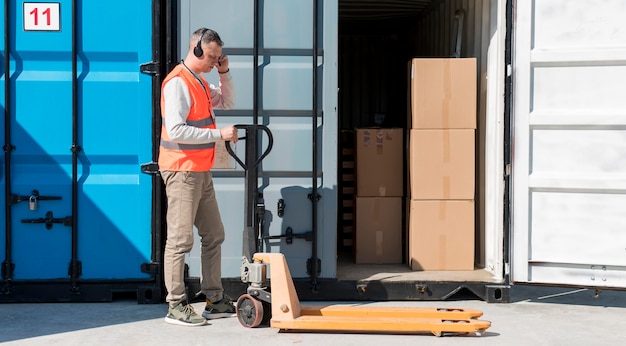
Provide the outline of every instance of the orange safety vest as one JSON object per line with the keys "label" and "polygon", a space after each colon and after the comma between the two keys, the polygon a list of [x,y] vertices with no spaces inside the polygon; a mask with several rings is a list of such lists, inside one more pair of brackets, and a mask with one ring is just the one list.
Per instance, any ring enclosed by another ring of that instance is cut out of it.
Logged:
{"label": "orange safety vest", "polygon": [[[163,95],[160,100],[162,117],[162,124],[159,159],[158,160],[159,169],[174,171],[208,171],[213,167],[215,154],[215,143],[189,144],[179,143],[171,141],[167,133],[164,120],[163,121],[165,108]],[[162,94],[164,85],[170,80],[175,77],[180,77],[184,81],[188,88],[192,102],[186,122],[190,126],[215,129],[216,126],[213,115],[213,108],[208,83],[200,76],[204,89],[196,77],[181,64],[179,64],[171,71],[162,83],[161,95]]]}

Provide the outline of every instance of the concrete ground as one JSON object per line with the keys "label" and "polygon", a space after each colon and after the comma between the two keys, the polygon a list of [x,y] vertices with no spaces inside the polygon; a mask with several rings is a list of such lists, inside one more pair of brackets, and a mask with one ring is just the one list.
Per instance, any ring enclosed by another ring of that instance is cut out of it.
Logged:
{"label": "concrete ground", "polygon": [[[549,345],[626,345],[626,291],[603,291],[595,298],[595,290],[563,288],[523,286],[515,285],[511,290],[511,302],[506,304],[495,304],[473,299],[452,301],[370,302],[302,302],[302,305],[333,304],[368,304],[386,306],[438,307],[456,307],[482,310],[484,314],[480,319],[491,321],[491,327],[481,336],[471,335],[435,337],[431,334],[403,335],[305,332],[282,332],[271,327],[245,328],[234,318],[215,320],[203,327],[183,327],[168,324],[163,321],[167,308],[165,304],[149,305],[138,305],[135,300],[120,300],[102,303],[0,304],[0,342],[9,345],[188,345],[243,345],[247,346],[280,345],[394,345]],[[193,303],[198,312],[203,308],[203,303]]]}

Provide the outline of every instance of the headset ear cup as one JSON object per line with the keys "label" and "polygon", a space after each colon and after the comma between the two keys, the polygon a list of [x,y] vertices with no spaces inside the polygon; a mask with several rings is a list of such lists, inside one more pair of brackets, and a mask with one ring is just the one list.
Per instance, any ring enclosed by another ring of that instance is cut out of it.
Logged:
{"label": "headset ear cup", "polygon": [[193,52],[196,57],[201,58],[203,55],[202,43],[202,39],[204,35],[208,30],[207,28],[204,28],[201,33],[196,45],[196,47],[194,47]]}
{"label": "headset ear cup", "polygon": [[203,49],[199,45],[195,47],[194,48],[193,52],[195,56],[199,58],[202,57],[203,53]]}

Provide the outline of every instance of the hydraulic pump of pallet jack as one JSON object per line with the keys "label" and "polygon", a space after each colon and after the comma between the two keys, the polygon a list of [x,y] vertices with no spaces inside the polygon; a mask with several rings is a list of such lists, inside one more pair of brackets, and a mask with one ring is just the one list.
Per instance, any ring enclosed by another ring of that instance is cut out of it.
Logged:
{"label": "hydraulic pump of pallet jack", "polygon": [[249,262],[246,256],[242,256],[242,265],[240,269],[241,279],[243,283],[249,284],[247,291],[249,295],[267,303],[271,303],[271,294],[267,290],[267,264],[257,261]]}

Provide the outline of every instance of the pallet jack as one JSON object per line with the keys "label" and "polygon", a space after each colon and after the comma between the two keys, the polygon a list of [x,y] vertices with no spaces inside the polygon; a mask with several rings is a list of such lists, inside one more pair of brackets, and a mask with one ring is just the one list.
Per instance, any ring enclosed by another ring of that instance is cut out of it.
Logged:
{"label": "pallet jack", "polygon": [[[260,162],[271,150],[272,136],[268,128],[262,125],[235,125],[246,130],[246,163],[242,162],[226,143],[227,150],[246,171],[246,223],[244,231],[242,266],[240,272],[242,282],[249,284],[247,292],[239,297],[236,304],[236,315],[241,325],[247,328],[252,328],[269,323],[270,327],[282,330],[301,331],[318,331],[376,333],[399,333],[408,334],[431,333],[436,336],[442,336],[446,334],[468,334],[473,333],[480,336],[492,324],[488,321],[479,320],[483,311],[460,308],[422,308],[333,305],[307,306],[301,305],[284,255],[280,253],[262,253],[262,221],[254,218],[260,217],[259,208],[253,213],[252,209],[260,204],[256,199],[259,195],[256,191],[257,178],[256,169]],[[270,139],[268,147],[258,159],[255,159],[257,139],[256,135],[250,136],[252,132],[256,133],[260,129],[265,131]],[[268,266],[271,270],[270,274],[271,292],[267,280]],[[254,193],[250,188],[255,184]],[[252,248],[258,252],[251,253]],[[248,162],[255,162],[252,166]]]}
{"label": "pallet jack", "polygon": [[[420,308],[349,306],[336,305],[320,306],[305,306],[300,304],[284,255],[280,253],[255,253],[251,264],[246,257],[242,258],[241,280],[250,284],[246,294],[241,295],[236,303],[238,320],[245,327],[251,328],[256,327],[269,320],[270,326],[281,330],[308,331],[357,332],[368,333],[431,333],[438,337],[447,334],[464,334],[473,333],[480,336],[492,323],[478,319],[483,313],[478,310],[455,308]],[[271,294],[267,289],[267,265],[271,266],[270,278]],[[266,310],[268,305],[272,306],[269,315]]]}

